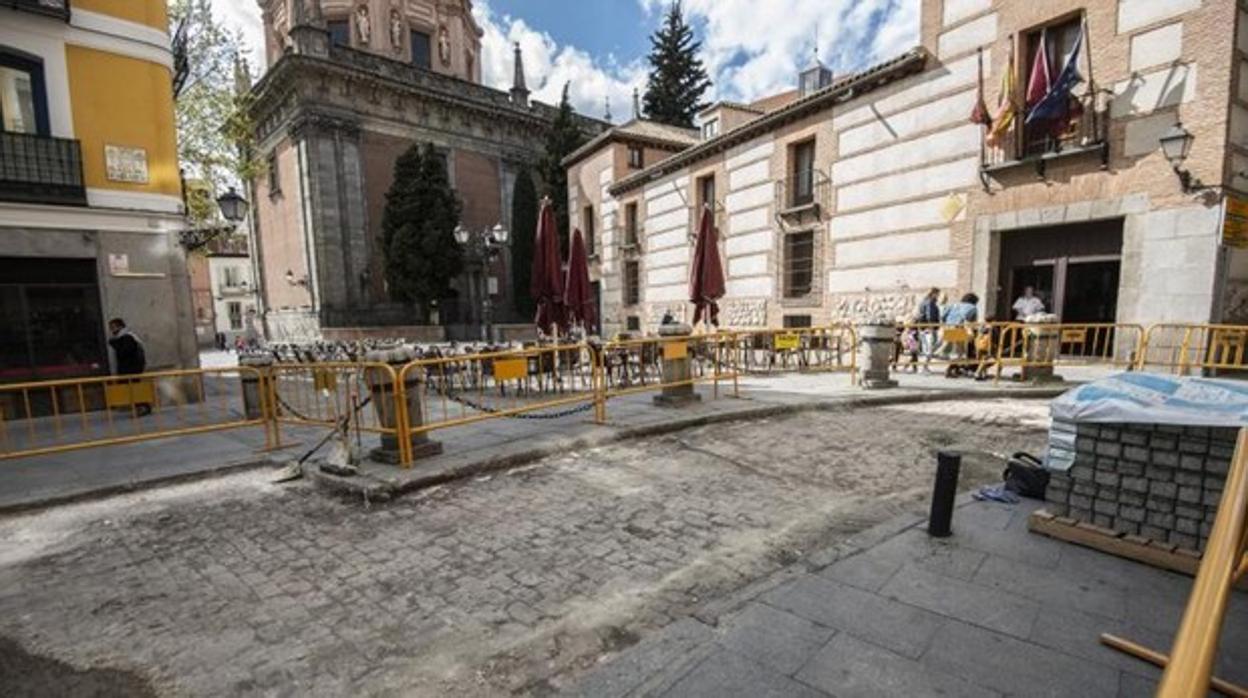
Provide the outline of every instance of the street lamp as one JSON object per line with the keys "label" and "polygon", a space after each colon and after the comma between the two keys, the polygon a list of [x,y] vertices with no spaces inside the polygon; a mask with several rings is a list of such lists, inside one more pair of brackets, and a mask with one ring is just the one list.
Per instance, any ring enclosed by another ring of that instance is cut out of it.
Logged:
{"label": "street lamp", "polygon": [[247,202],[242,196],[237,193],[233,187],[230,187],[227,192],[217,198],[217,202],[223,216],[226,220],[235,223],[242,221],[245,216],[246,210]]}
{"label": "street lamp", "polygon": [[1182,163],[1186,160],[1190,152],[1195,137],[1182,126],[1181,122],[1177,122],[1158,138],[1164,155],[1179,178],[1184,192],[1190,192],[1209,188],[1198,179],[1194,178],[1190,171],[1182,167]]}
{"label": "street lamp", "polygon": [[490,265],[500,254],[509,241],[510,232],[499,223],[491,228],[472,231],[458,224],[453,232],[454,238],[470,257],[481,263],[481,274],[476,277],[482,309],[481,337],[483,341],[491,341],[493,337],[492,326],[492,307],[488,285]]}

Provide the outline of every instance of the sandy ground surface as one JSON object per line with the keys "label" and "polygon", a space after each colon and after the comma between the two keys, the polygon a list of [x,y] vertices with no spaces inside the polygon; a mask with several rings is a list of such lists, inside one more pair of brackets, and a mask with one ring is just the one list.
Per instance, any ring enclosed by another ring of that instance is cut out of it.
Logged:
{"label": "sandy ground surface", "polygon": [[264,473],[242,474],[0,519],[0,683],[7,695],[544,695],[566,685],[602,657],[724,595],[904,510],[925,509],[938,448],[964,452],[963,489],[1000,479],[1002,453],[1042,449],[1048,421],[1046,401],[980,400],[815,413],[702,427],[666,436],[553,457],[511,472],[438,488],[382,505],[328,498],[304,483],[272,486]]}

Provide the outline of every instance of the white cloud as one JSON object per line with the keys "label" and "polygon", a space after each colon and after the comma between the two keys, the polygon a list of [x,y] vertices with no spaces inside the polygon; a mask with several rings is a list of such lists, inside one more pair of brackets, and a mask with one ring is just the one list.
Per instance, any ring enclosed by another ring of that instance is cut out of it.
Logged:
{"label": "white cloud", "polygon": [[258,78],[264,71],[266,66],[262,23],[259,6],[256,0],[212,0],[213,16],[227,29],[240,31],[248,53],[247,60],[252,68],[253,78]]}
{"label": "white cloud", "polygon": [[[902,53],[917,43],[919,0],[701,0],[683,0],[686,19],[693,25],[702,44],[702,57],[720,99],[751,100],[795,87],[798,70],[810,66],[817,38],[819,59],[837,74],[843,74]],[[639,0],[644,12],[657,21],[671,0]]]}
{"label": "white cloud", "polygon": [[633,88],[644,90],[647,68],[642,58],[621,65],[612,55],[596,58],[576,46],[560,45],[548,34],[530,26],[521,18],[495,14],[485,0],[478,0],[472,13],[484,32],[482,40],[482,83],[505,91],[512,86],[514,71],[513,44],[519,42],[526,75],[526,82],[533,98],[551,104],[558,104],[564,84],[569,84],[569,99],[575,109],[585,115],[602,118],[609,97],[613,121],[621,122],[631,118]]}

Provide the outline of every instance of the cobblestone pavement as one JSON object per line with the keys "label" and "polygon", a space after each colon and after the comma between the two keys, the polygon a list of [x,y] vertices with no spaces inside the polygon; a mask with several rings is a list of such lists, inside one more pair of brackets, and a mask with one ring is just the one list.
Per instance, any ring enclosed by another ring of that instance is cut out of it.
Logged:
{"label": "cobblestone pavement", "polygon": [[[566,685],[599,657],[817,549],[926,501],[937,447],[965,451],[963,487],[999,478],[1001,464],[992,453],[1041,448],[1047,424],[1047,402],[998,399],[825,412],[718,425],[548,459],[516,471],[427,491],[378,506],[327,498],[305,484],[275,486],[252,472],[0,520],[0,638],[0,655],[13,645],[46,661],[143,677],[157,695],[457,695],[544,694]],[[0,684],[41,694],[73,694],[7,656],[0,657]]]}

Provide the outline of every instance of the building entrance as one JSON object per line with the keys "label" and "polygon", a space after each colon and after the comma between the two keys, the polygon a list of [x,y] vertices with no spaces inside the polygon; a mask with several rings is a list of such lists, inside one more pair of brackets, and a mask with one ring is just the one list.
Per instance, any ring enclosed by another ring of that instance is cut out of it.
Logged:
{"label": "building entrance", "polygon": [[0,257],[0,382],[15,382],[106,374],[108,369],[95,260]]}
{"label": "building entrance", "polygon": [[1044,303],[1045,311],[1056,314],[1062,323],[1112,323],[1116,320],[1121,261],[1122,220],[1113,220],[1006,232],[1002,234],[1000,273],[994,316],[1000,320],[1015,320],[1012,306],[1029,285]]}

